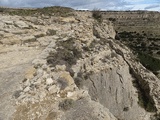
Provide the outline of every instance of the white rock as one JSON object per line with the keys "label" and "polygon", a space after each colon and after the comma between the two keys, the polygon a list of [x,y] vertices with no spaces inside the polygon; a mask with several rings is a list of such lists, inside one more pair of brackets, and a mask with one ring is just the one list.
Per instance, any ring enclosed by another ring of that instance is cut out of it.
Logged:
{"label": "white rock", "polygon": [[13,23],[13,21],[2,21],[5,23],[9,25],[12,25]]}
{"label": "white rock", "polygon": [[46,84],[49,85],[53,83],[54,82],[52,78],[47,78],[46,80]]}
{"label": "white rock", "polygon": [[68,98],[73,96],[75,94],[72,92],[68,92],[67,95]]}
{"label": "white rock", "polygon": [[38,69],[37,71],[37,75],[38,75],[42,76],[43,74],[43,70],[42,69]]}
{"label": "white rock", "polygon": [[56,65],[56,70],[61,71],[65,71],[66,70],[66,66],[64,65]]}
{"label": "white rock", "polygon": [[30,87],[28,86],[22,91],[27,92],[30,90]]}
{"label": "white rock", "polygon": [[32,61],[32,65],[33,63],[35,67],[39,67],[45,64],[46,64],[46,60],[39,59],[35,59]]}
{"label": "white rock", "polygon": [[50,87],[49,86],[48,90],[50,94],[57,93],[59,91],[56,85],[54,85]]}
{"label": "white rock", "polygon": [[42,92],[39,96],[42,100],[45,96],[46,98],[46,93],[44,92]]}
{"label": "white rock", "polygon": [[46,72],[44,70],[42,78],[45,79],[51,78],[50,77],[50,75]]}
{"label": "white rock", "polygon": [[45,46],[49,45],[49,43],[53,40],[51,39],[47,36],[48,37],[41,37],[36,40],[43,46]]}
{"label": "white rock", "polygon": [[34,41],[36,40],[35,36],[31,35],[32,36],[26,36],[22,38],[21,38],[23,42]]}
{"label": "white rock", "polygon": [[35,82],[33,83],[36,85],[40,85],[41,83],[41,79],[40,78]]}
{"label": "white rock", "polygon": [[47,70],[48,68],[48,67],[45,63],[42,67],[43,70]]}
{"label": "white rock", "polygon": [[57,97],[60,97],[60,94],[57,94]]}
{"label": "white rock", "polygon": [[21,21],[16,21],[14,22],[15,26],[16,26],[20,28],[28,28],[29,27],[25,22]]}
{"label": "white rock", "polygon": [[21,100],[27,96],[24,94],[23,94],[19,96],[18,99],[19,100]]}
{"label": "white rock", "polygon": [[30,86],[30,80],[29,79],[25,81],[24,85],[26,86]]}

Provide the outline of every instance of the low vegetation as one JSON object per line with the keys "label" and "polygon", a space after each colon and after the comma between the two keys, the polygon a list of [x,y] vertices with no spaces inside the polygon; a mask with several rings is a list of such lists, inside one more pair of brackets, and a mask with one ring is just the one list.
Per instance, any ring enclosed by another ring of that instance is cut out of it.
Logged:
{"label": "low vegetation", "polygon": [[55,6],[53,7],[48,7],[33,9],[14,9],[8,8],[4,10],[5,9],[0,9],[0,13],[1,12],[12,15],[27,16],[36,16],[43,15],[54,16],[58,16],[65,17],[73,15],[73,9],[65,7]]}
{"label": "low vegetation", "polygon": [[63,100],[63,101],[59,103],[59,107],[60,109],[65,111],[68,110],[73,107],[74,101],[73,99],[67,99]]}
{"label": "low vegetation", "polygon": [[103,21],[102,14],[100,10],[101,9],[94,9],[92,12],[92,17],[100,23]]}
{"label": "low vegetation", "polygon": [[57,113],[56,112],[52,112],[50,113],[49,113],[46,119],[47,120],[51,120],[56,119],[57,115]]}
{"label": "low vegetation", "polygon": [[78,50],[74,44],[75,43],[75,39],[73,38],[69,38],[68,40],[64,41],[57,41],[58,48],[55,50],[58,52],[50,52],[49,56],[47,58],[47,62],[51,67],[55,67],[57,65],[66,65],[67,68],[66,68],[69,73],[70,71],[71,77],[73,74],[73,72],[71,68],[72,65],[76,64],[77,60],[82,57],[81,51],[79,49]]}
{"label": "low vegetation", "polygon": [[141,52],[139,52],[138,57],[140,60],[140,61],[145,67],[154,72],[160,70],[160,60],[149,55]]}
{"label": "low vegetation", "polygon": [[5,8],[0,8],[0,12],[4,12],[5,10]]}
{"label": "low vegetation", "polygon": [[[148,69],[152,71],[155,75],[158,75],[158,71],[160,70],[160,59],[159,53],[160,49],[160,45],[158,44],[157,44],[160,39],[160,38],[157,37],[157,38],[147,34],[143,31],[140,33],[134,32],[130,32],[125,31],[117,33],[116,38],[118,40],[122,41],[122,42],[130,47],[136,53],[139,60],[143,65],[144,66]],[[159,56],[157,59],[155,56]]]}
{"label": "low vegetation", "polygon": [[57,35],[56,34],[56,30],[50,29],[48,29],[47,34],[49,36]]}
{"label": "low vegetation", "polygon": [[[150,90],[148,86],[147,88],[147,84],[148,83],[140,83],[140,79],[139,81],[138,78],[134,73],[133,70],[130,69],[130,74],[131,74],[133,78],[134,78],[136,79],[132,81],[133,85],[137,90],[138,96],[138,104],[147,111],[150,112],[156,112],[157,110],[155,106],[155,102],[154,104],[152,97],[148,94]],[[141,85],[144,85],[145,84],[146,86],[144,89]]]}

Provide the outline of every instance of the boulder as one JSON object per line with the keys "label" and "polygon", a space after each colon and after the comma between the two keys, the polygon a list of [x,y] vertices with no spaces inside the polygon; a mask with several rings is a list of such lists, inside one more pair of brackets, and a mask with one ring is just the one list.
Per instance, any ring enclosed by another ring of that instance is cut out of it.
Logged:
{"label": "boulder", "polygon": [[27,24],[23,21],[14,21],[14,25],[17,27],[22,28],[20,29],[24,28],[22,29],[27,28],[29,27],[28,24]]}

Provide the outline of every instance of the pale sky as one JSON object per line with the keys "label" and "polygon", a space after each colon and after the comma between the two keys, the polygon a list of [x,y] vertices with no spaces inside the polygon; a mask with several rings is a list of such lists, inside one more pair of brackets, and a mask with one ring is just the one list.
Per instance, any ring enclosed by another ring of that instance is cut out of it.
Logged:
{"label": "pale sky", "polygon": [[87,9],[91,10],[93,9],[110,10],[147,10],[156,11],[160,11],[160,0],[0,0],[0,6],[13,7],[38,7],[55,6],[62,6],[71,7],[75,9]]}

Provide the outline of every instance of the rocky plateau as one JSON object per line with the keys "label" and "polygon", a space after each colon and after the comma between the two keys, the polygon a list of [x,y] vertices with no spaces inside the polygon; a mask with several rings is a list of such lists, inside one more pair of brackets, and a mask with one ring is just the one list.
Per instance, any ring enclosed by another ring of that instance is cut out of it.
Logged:
{"label": "rocky plateau", "polygon": [[43,8],[47,10],[55,9],[56,13],[47,11],[46,14],[43,10],[19,10],[1,11],[0,14],[0,120],[160,120],[160,79],[143,65],[141,63],[137,58],[132,49],[120,40],[116,40],[116,35],[117,35],[113,21],[103,16],[103,21],[99,22],[96,18],[93,17],[93,12],[87,11],[78,11],[67,8],[57,7],[59,8]]}

